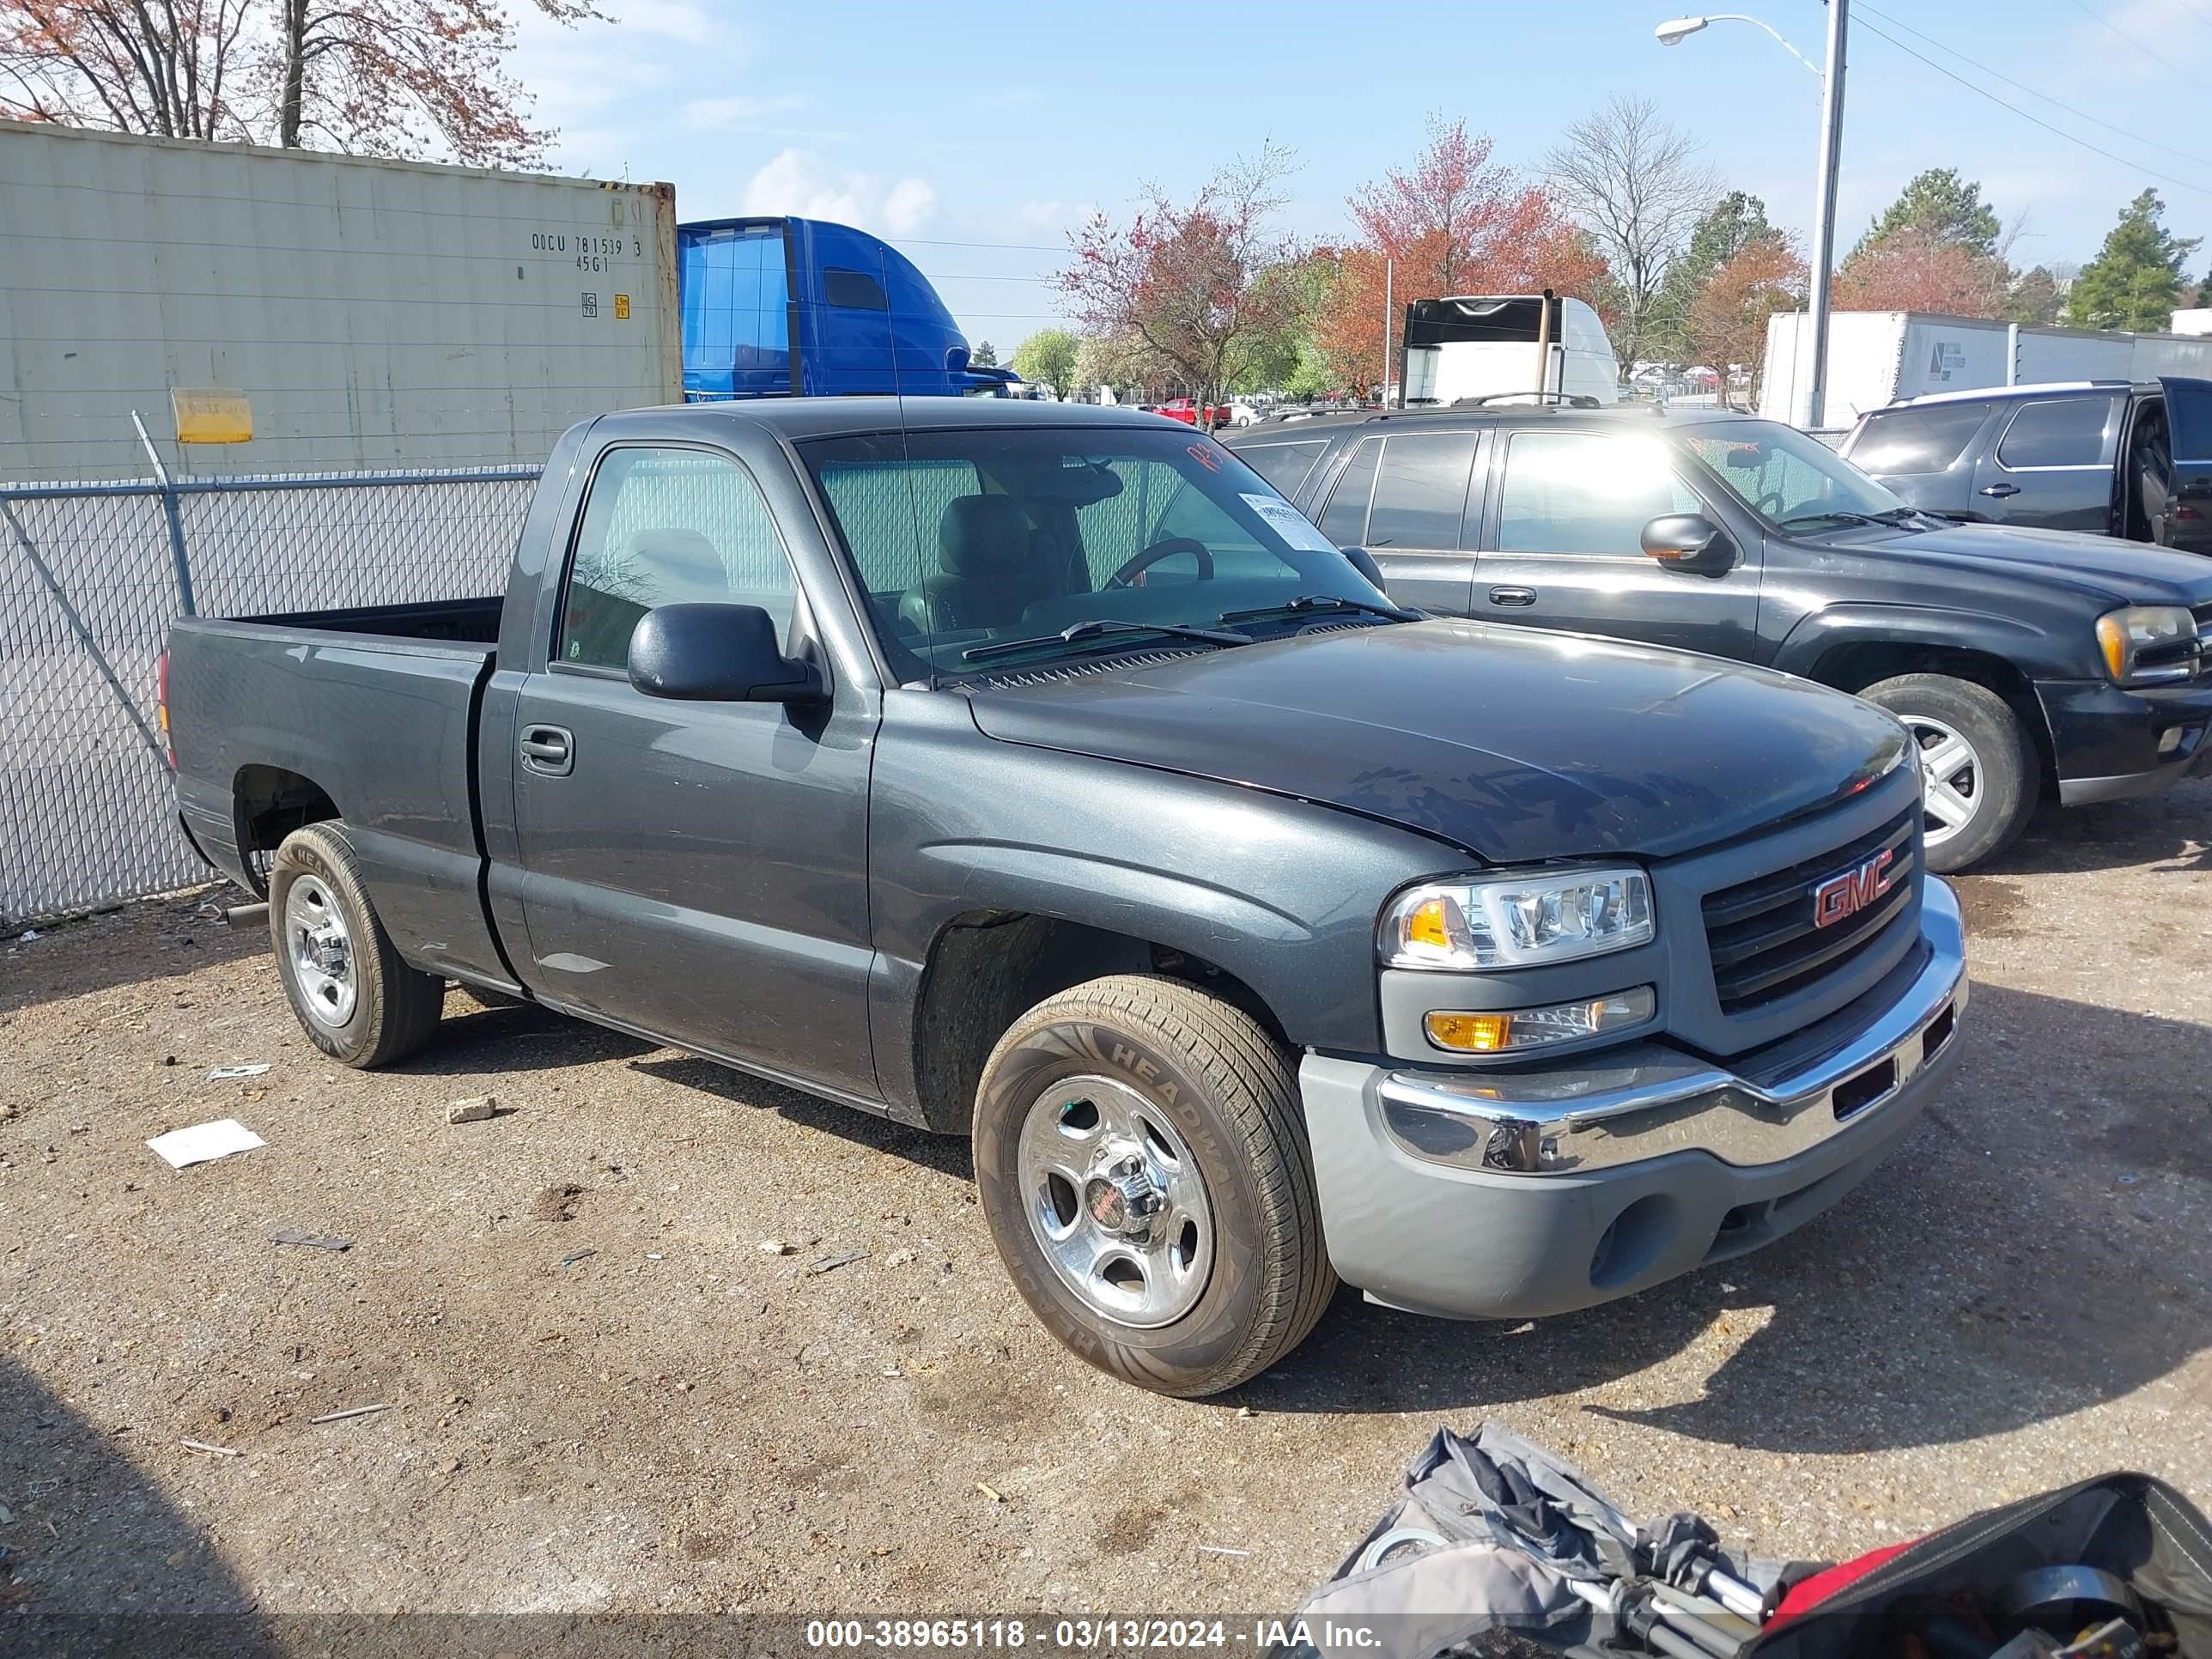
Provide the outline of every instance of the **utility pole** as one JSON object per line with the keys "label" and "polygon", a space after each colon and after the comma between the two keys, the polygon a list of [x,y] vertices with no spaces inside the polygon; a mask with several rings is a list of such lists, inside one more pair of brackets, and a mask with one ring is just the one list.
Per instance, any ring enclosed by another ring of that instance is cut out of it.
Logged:
{"label": "utility pole", "polygon": [[1382,374],[1379,390],[1379,398],[1383,406],[1389,407],[1392,358],[1390,337],[1394,317],[1393,283],[1394,277],[1394,261],[1386,255],[1386,274],[1382,342]]}
{"label": "utility pole", "polygon": [[1849,0],[1827,0],[1826,52],[1809,302],[1812,362],[1807,398],[1796,423],[1802,428],[1811,428],[1824,419],[1831,313],[1831,281],[1834,252],[1834,224],[1844,93]]}

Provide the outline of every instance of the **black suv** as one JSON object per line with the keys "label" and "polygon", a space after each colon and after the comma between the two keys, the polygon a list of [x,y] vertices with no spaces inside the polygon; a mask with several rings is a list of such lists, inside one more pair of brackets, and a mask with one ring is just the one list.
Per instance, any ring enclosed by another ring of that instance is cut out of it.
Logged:
{"label": "black suv", "polygon": [[1939,393],[1914,398],[1862,416],[1840,452],[1909,503],[1954,518],[2111,536],[2199,553],[2212,552],[2212,381],[2169,377],[2148,382],[2086,381]]}
{"label": "black suv", "polygon": [[[1812,438],[1779,423],[1713,410],[1662,415],[1645,406],[1593,409],[1529,404],[1483,410],[1358,415],[1230,434],[1228,446],[1308,513],[1333,544],[1369,550],[1397,602],[1439,613],[1643,641],[1765,665],[1856,693],[1889,709],[1913,732],[1922,755],[1928,860],[1937,871],[1962,870],[2004,848],[2045,796],[2071,804],[2153,793],[2207,765],[2212,717],[2212,562],[2085,535],[1955,522],[1917,509]],[[1622,709],[1623,717],[1664,717],[1664,709]]]}

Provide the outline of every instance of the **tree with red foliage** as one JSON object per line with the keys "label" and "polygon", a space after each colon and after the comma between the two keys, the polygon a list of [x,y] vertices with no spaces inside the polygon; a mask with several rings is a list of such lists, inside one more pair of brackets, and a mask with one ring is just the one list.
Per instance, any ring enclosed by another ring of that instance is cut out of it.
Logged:
{"label": "tree with red foliage", "polygon": [[1216,402],[1226,385],[1271,349],[1300,321],[1305,286],[1298,278],[1297,244],[1273,227],[1285,198],[1280,186],[1295,167],[1291,152],[1268,143],[1255,158],[1239,160],[1219,170],[1188,203],[1176,203],[1154,186],[1149,202],[1124,226],[1099,211],[1071,237],[1073,260],[1055,283],[1087,334],[1119,342],[1123,366],[1175,378],[1202,400]]}
{"label": "tree with red foliage", "polygon": [[1702,357],[1726,376],[1735,366],[1748,366],[1755,376],[1762,362],[1768,320],[1773,314],[1803,304],[1808,284],[1808,265],[1788,236],[1771,231],[1751,240],[1713,272],[1687,306],[1686,331]]}
{"label": "tree with red foliage", "polygon": [[[442,151],[462,163],[496,166],[541,165],[554,132],[528,124],[529,96],[503,72],[516,30],[500,0],[0,0],[0,115],[161,136],[321,146],[358,155],[419,155]],[[600,15],[588,0],[529,0],[541,14],[566,25]]]}
{"label": "tree with red foliage", "polygon": [[1927,311],[1967,317],[1997,319],[2006,314],[2011,276],[2003,259],[1962,242],[1940,238],[1923,230],[1905,227],[1864,241],[1838,270],[1833,300],[1838,309],[1882,311]]}
{"label": "tree with red foliage", "polygon": [[[1604,259],[1562,215],[1548,193],[1492,158],[1491,140],[1468,133],[1464,122],[1431,117],[1429,142],[1409,170],[1389,170],[1382,180],[1364,185],[1347,202],[1362,237],[1338,252],[1340,273],[1316,326],[1316,341],[1341,377],[1361,392],[1380,386],[1386,367],[1399,362],[1405,301],[1472,293],[1537,291],[1547,286],[1582,297],[1599,297],[1605,282]],[[1386,260],[1389,266],[1389,318],[1385,319]]]}

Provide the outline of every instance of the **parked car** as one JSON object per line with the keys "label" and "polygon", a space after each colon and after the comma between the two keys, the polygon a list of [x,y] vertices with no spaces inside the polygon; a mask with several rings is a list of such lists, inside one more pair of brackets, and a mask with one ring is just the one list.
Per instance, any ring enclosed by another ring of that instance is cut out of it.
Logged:
{"label": "parked car", "polygon": [[2021,831],[2040,799],[2069,805],[2154,793],[2207,767],[2212,688],[2203,637],[2212,622],[2212,562],[2093,537],[1947,520],[1921,513],[1812,438],[1779,423],[1724,412],[1493,404],[1489,410],[1354,417],[1230,434],[1236,453],[1307,511],[1334,544],[1369,549],[1396,601],[1443,615],[1469,616],[1674,646],[1780,669],[1863,696],[1896,714],[1919,745],[1930,867],[1961,871],[1996,854]]}
{"label": "parked car", "polygon": [[1407,617],[1229,451],[1129,412],[993,400],[854,398],[628,410],[573,429],[550,458],[499,599],[175,624],[163,674],[183,831],[220,871],[266,894],[281,982],[315,1046],[356,1067],[399,1063],[433,1038],[448,979],[668,1043],[900,1121],[972,1137],[981,1201],[1000,1254],[1038,1318],[1081,1357],[1145,1387],[1192,1395],[1229,1389],[1295,1347],[1345,1279],[1393,1306],[1516,1320],[1599,1304],[1769,1243],[1827,1206],[1895,1146],[1953,1062],[1966,991],[1958,903],[1923,862],[1917,787],[1902,731],[1880,710],[1804,682],[1680,653]]}
{"label": "parked car", "polygon": [[2142,383],[2084,381],[1920,396],[1862,415],[1840,451],[1911,504],[1954,517],[2089,533],[2212,553],[2212,381],[2166,377]]}
{"label": "parked car", "polygon": [[1226,405],[1213,405],[1188,397],[1171,399],[1158,407],[1157,412],[1188,425],[1200,425],[1202,412],[1204,428],[1210,431],[1230,423],[1230,413]]}

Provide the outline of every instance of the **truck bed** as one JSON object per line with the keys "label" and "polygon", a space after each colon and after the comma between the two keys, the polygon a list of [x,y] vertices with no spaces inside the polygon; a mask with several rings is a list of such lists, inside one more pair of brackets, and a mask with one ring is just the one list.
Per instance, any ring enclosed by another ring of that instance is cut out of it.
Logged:
{"label": "truck bed", "polygon": [[370,635],[384,638],[495,645],[497,640],[503,601],[499,596],[423,603],[276,614],[237,619],[242,624],[297,631]]}
{"label": "truck bed", "polygon": [[256,891],[266,856],[294,826],[335,811],[378,898],[379,914],[402,954],[424,969],[508,981],[482,906],[477,728],[482,695],[495,665],[500,600],[466,600],[235,620],[181,619],[169,632],[168,707],[180,813],[188,835],[211,864]]}

